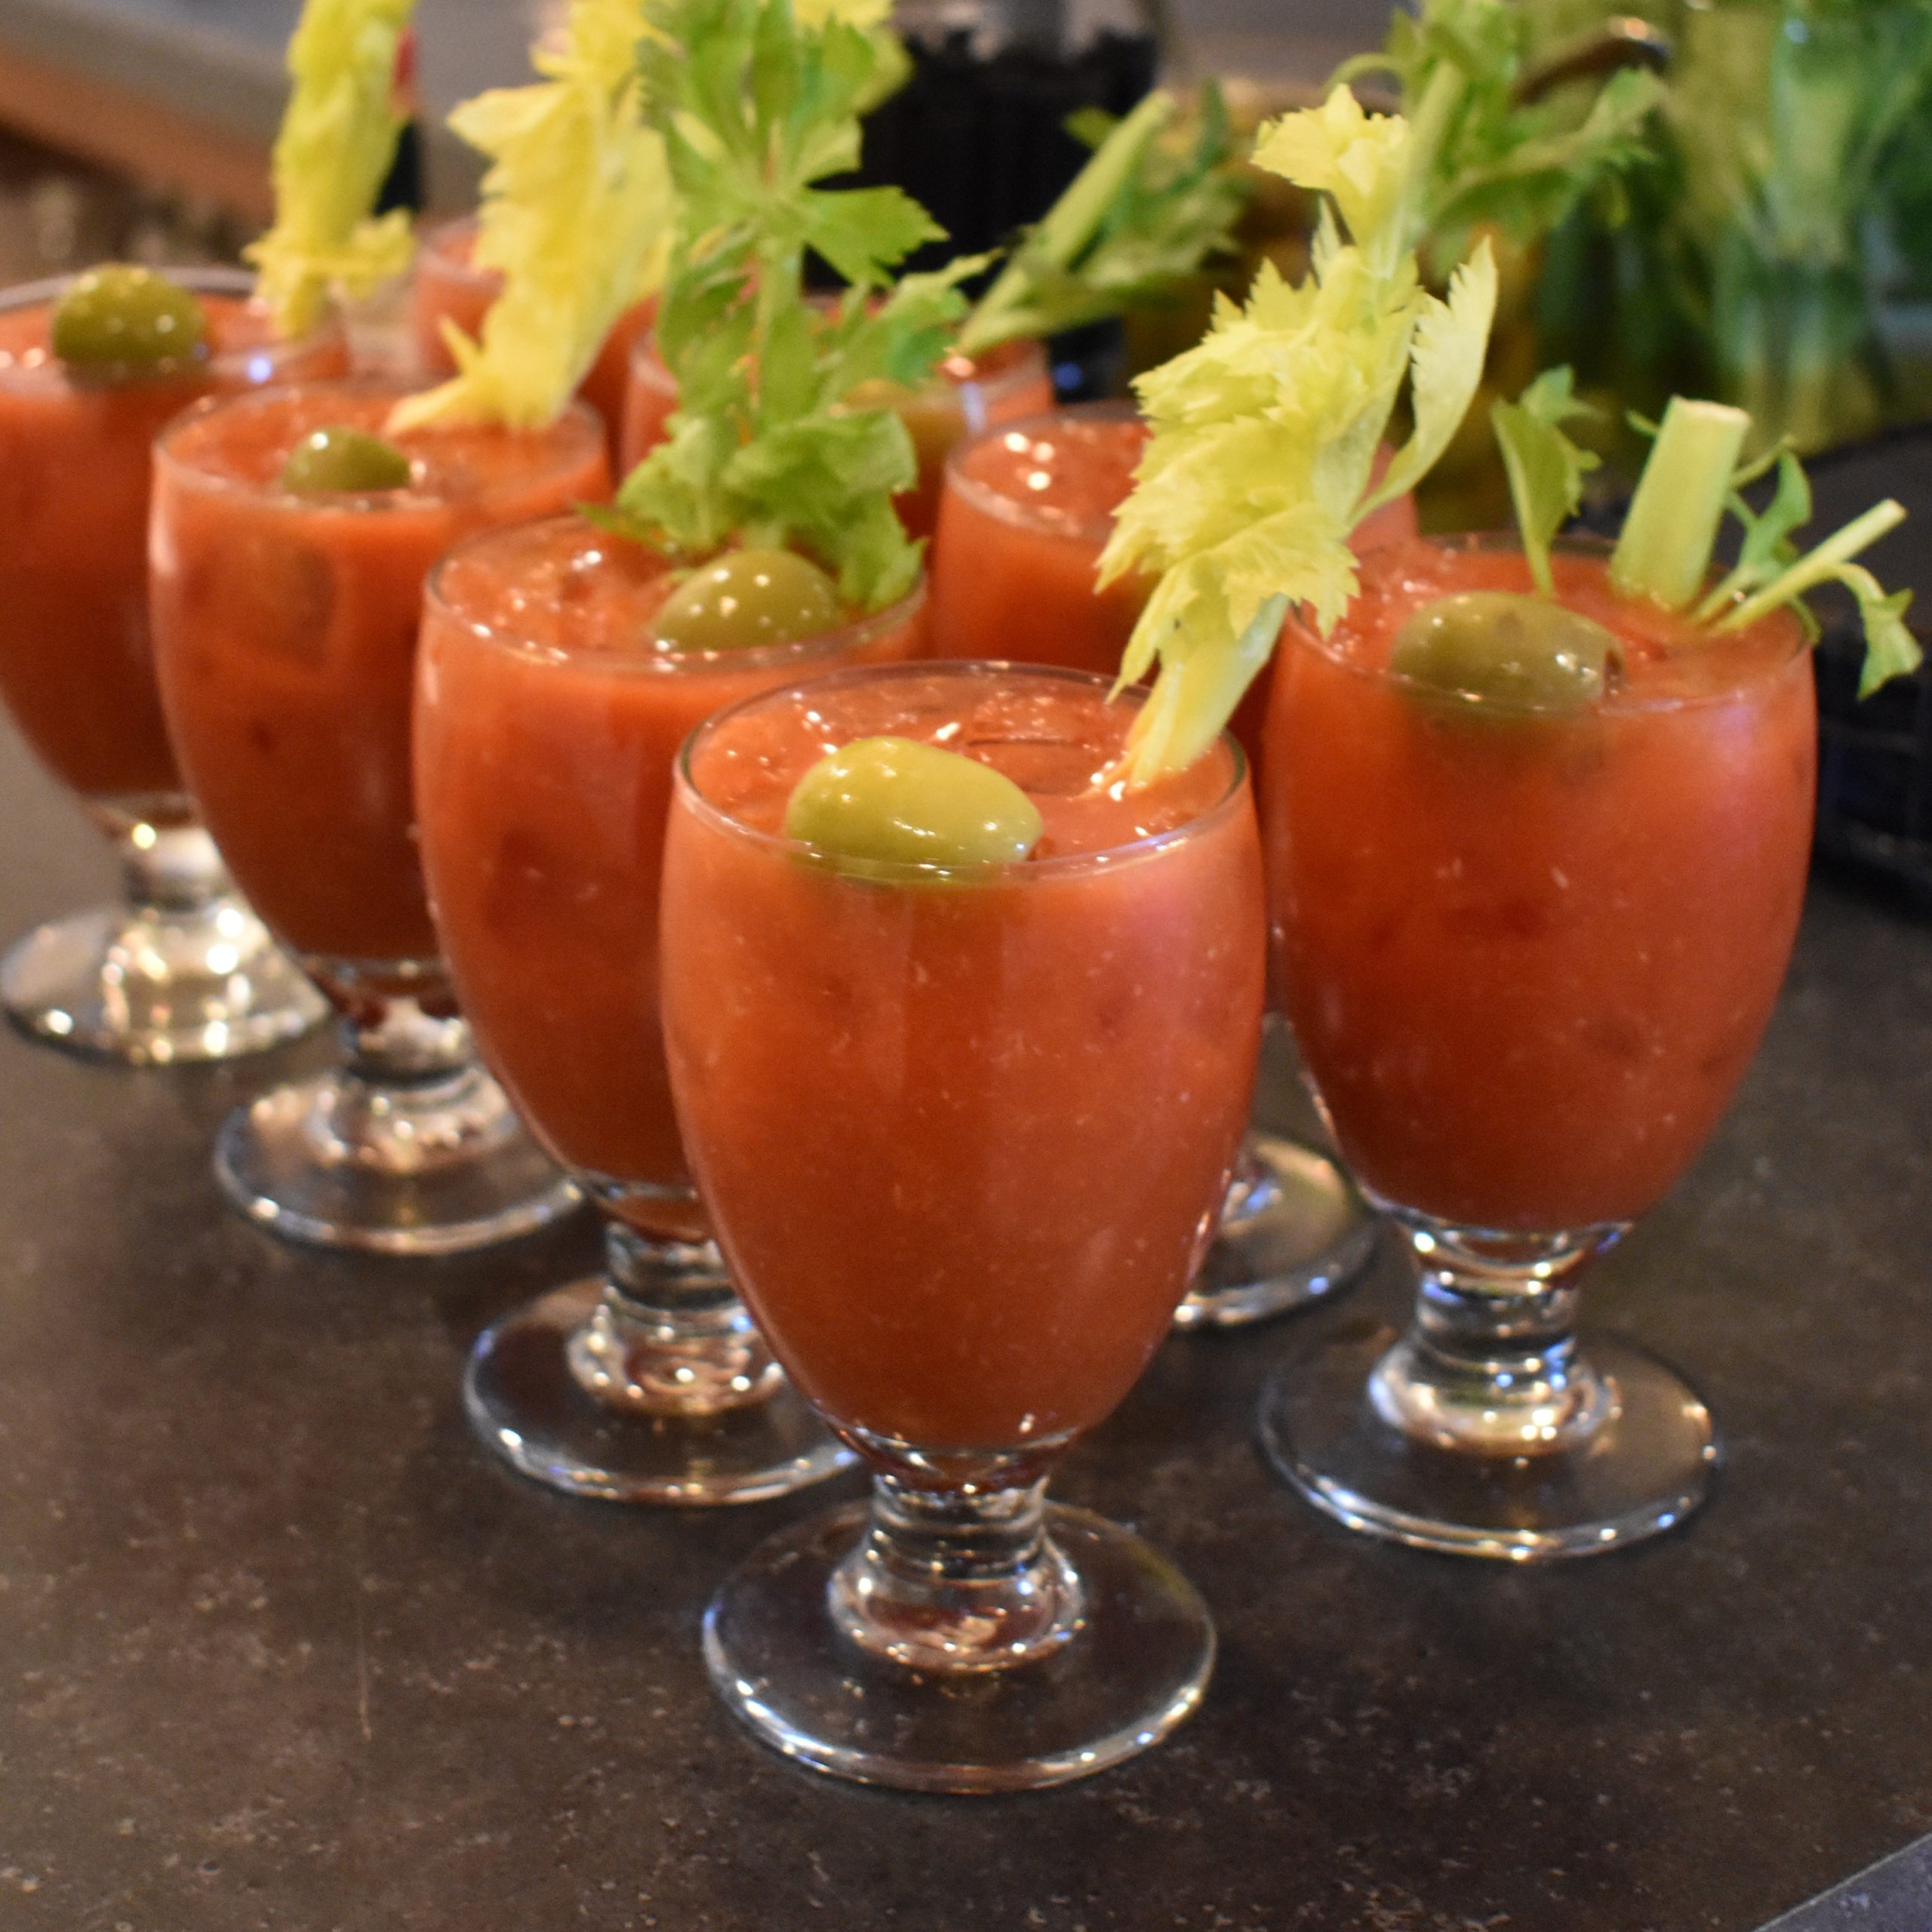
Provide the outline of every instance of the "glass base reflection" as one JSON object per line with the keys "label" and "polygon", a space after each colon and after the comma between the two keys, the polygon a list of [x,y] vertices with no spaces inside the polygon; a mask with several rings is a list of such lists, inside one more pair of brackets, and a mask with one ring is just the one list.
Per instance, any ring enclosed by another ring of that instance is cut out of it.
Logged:
{"label": "glass base reflection", "polygon": [[482,1247],[537,1230],[578,1208],[582,1196],[530,1134],[499,1085],[469,1057],[468,1029],[460,1020],[426,1014],[413,998],[390,997],[362,1021],[344,1023],[349,1063],[316,1078],[280,1087],[230,1115],[217,1135],[214,1166],[223,1192],[248,1217],[285,1238],[303,1244],[407,1256],[446,1255]]}
{"label": "glass base reflection", "polygon": [[[465,1410],[480,1438],[522,1474],[566,1493],[629,1503],[699,1506],[754,1502],[781,1496],[825,1479],[854,1460],[777,1370],[734,1297],[720,1314],[743,1334],[692,1334],[689,1315],[672,1325],[652,1320],[650,1309],[624,1297],[612,1278],[594,1277],[558,1288],[509,1315],[478,1338],[465,1374]],[[627,1231],[613,1225],[613,1241],[621,1243]]]}
{"label": "glass base reflection", "polygon": [[1707,1496],[1719,1456],[1706,1407],[1673,1370],[1624,1341],[1575,1329],[1580,1276],[1624,1232],[1617,1224],[1542,1235],[1469,1229],[1397,1208],[1390,1214],[1408,1241],[1420,1280],[1413,1321],[1403,1334],[1371,1318],[1344,1324],[1278,1371],[1263,1392],[1259,1427],[1274,1466],[1312,1503],[1352,1528],[1417,1548],[1527,1562],[1602,1552],[1674,1527]]}
{"label": "glass base reflection", "polygon": [[328,1006],[243,903],[229,896],[191,909],[119,906],[95,908],[42,926],[17,943],[0,961],[0,994],[9,1018],[30,1035],[74,1052],[143,1066],[223,1060],[267,1050],[299,1038],[327,1017]]}
{"label": "glass base reflection", "polygon": [[[968,1795],[1046,1787],[1097,1773],[1147,1749],[1198,1708],[1214,1666],[1216,1638],[1204,1604],[1190,1585],[1160,1554],[1127,1530],[1082,1510],[1040,1504],[1036,1489],[1016,1506],[1036,1525],[1030,1598],[1001,1620],[1001,1644],[988,1645],[988,1617],[977,1613],[971,1566],[935,1560],[907,1578],[902,1619],[891,1616],[891,1558],[910,1542],[901,1521],[909,1498],[885,1481],[872,1503],[855,1505],[792,1527],[761,1546],[718,1592],[704,1619],[703,1650],[713,1684],[731,1710],[764,1742],[795,1761],[835,1777],[899,1789]],[[1012,1595],[1011,1577],[990,1557],[986,1589]],[[958,1644],[948,1644],[948,1615],[960,1625]]]}
{"label": "glass base reflection", "polygon": [[1176,1312],[1175,1326],[1183,1331],[1243,1325],[1311,1306],[1352,1282],[1367,1266],[1377,1241],[1377,1223],[1338,1164],[1300,1140],[1255,1131],[1246,1140],[1230,1185],[1218,1232],[1189,1294]]}

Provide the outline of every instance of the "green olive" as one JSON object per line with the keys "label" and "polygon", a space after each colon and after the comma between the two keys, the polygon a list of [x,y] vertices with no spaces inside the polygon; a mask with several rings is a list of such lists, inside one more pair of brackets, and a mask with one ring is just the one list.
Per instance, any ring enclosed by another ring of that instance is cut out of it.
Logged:
{"label": "green olive", "polygon": [[1007,776],[976,759],[900,737],[881,736],[855,740],[822,758],[803,776],[791,795],[784,823],[787,836],[814,847],[843,866],[862,872],[875,865],[920,865],[953,869],[1014,863],[1027,858],[1042,835],[1041,814],[1024,792]]}
{"label": "green olive", "polygon": [[312,431],[297,444],[285,462],[279,478],[281,488],[296,494],[372,494],[406,488],[412,478],[411,464],[405,452],[389,441],[349,426],[327,426]]}
{"label": "green olive", "polygon": [[676,651],[695,652],[777,645],[818,635],[838,626],[844,616],[833,582],[826,573],[801,555],[780,549],[743,549],[728,552],[692,572],[661,606],[654,623],[657,641]]}
{"label": "green olive", "polygon": [[1456,703],[1472,710],[1567,713],[1580,711],[1598,701],[1622,663],[1622,645],[1613,632],[1587,617],[1539,595],[1497,591],[1475,591],[1447,596],[1419,610],[1403,625],[1395,641],[1390,666],[1425,700]]}
{"label": "green olive", "polygon": [[162,375],[205,355],[208,329],[202,306],[188,290],[146,268],[108,263],[76,277],[53,308],[49,339],[54,354],[77,373],[111,380]]}

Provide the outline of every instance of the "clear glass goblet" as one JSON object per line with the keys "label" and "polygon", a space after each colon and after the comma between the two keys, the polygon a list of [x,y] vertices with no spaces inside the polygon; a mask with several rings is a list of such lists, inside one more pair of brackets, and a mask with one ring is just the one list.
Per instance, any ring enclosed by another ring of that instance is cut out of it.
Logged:
{"label": "clear glass goblet", "polygon": [[1456,592],[1531,589],[1527,566],[1511,540],[1418,543],[1396,554],[1325,644],[1293,624],[1285,635],[1269,720],[1264,786],[1278,974],[1312,1079],[1345,1158],[1407,1241],[1420,1284],[1407,1332],[1348,1324],[1282,1369],[1263,1397],[1262,1434],[1277,1467],[1312,1503],[1355,1529],[1422,1548],[1518,1561],[1593,1554],[1678,1524],[1706,1496],[1718,1454],[1706,1407],[1675,1372],[1630,1344],[1576,1328],[1584,1271],[1681,1177],[1713,1130],[1750,1060],[1775,1003],[1803,902],[1815,766],[1813,679],[1796,627],[1783,617],[1717,639],[1610,590],[1600,550],[1571,545],[1555,559],[1559,600],[1614,631],[1620,652],[1601,694],[1571,702],[1447,690],[1390,668],[1391,641],[1413,611]]}
{"label": "clear glass goblet", "polygon": [[[1239,750],[1224,740],[1187,772],[1137,792],[1115,782],[1136,695],[1110,704],[1104,678],[1026,666],[931,664],[841,672],[742,703],[700,728],[682,758],[665,862],[663,997],[672,1081],[687,1148],[735,1278],[792,1380],[871,1467],[872,1497],[775,1537],[721,1586],[706,1616],[704,1654],[720,1696],[760,1737],[797,1761],[835,1775],[914,1789],[987,1792],[1048,1785],[1100,1770],[1152,1745],[1198,1706],[1214,1655],[1206,1609],[1172,1565],[1127,1529],[1044,1499],[1058,1457],[1118,1403],[1160,1344],[1211,1229],[1247,1112],[1264,982],[1258,844]],[[781,832],[790,789],[827,747],[886,734],[954,748],[1004,771],[1040,807],[1046,835],[1028,861],[975,870],[834,864]]]}
{"label": "clear glass goblet", "polygon": [[302,384],[200,406],[170,427],[158,445],[152,550],[153,620],[163,701],[189,786],[230,869],[340,1014],[346,1064],[269,1094],[229,1118],[217,1143],[216,1173],[227,1195],[251,1217],[294,1241],[395,1254],[448,1254],[525,1233],[572,1209],[579,1199],[479,1064],[451,990],[424,894],[411,792],[411,700],[425,578],[437,558],[469,531],[543,515],[608,491],[601,426],[579,405],[545,431],[515,434],[497,427],[429,428],[401,435],[411,479],[390,490],[299,494],[281,486],[284,462],[300,442],[326,428],[385,435],[398,385],[346,382]]}
{"label": "clear glass goblet", "polygon": [[30,746],[117,847],[124,885],[121,903],[57,918],[26,935],[0,960],[0,1001],[23,1031],[49,1044],[140,1065],[220,1060],[279,1044],[318,1023],[327,1008],[232,888],[183,789],[161,717],[149,627],[146,553],[151,443],[164,424],[199,398],[298,377],[341,374],[347,354],[334,323],[292,343],[271,340],[266,315],[251,303],[253,278],[235,269],[197,268],[165,271],[199,297],[208,322],[210,354],[187,371],[109,383],[80,380],[50,350],[50,316],[73,278],[45,280],[0,293],[0,691]]}
{"label": "clear glass goblet", "polygon": [[484,1442],[525,1474],[568,1492],[634,1503],[704,1504],[757,1500],[820,1479],[851,1458],[786,1383],[738,1299],[693,1189],[672,1105],[658,1008],[660,881],[677,750],[694,725],[734,700],[822,668],[903,659],[913,648],[924,613],[924,587],[888,609],[788,643],[684,652],[652,645],[654,620],[674,582],[661,555],[568,516],[472,537],[437,568],[427,591],[416,714],[418,814],[425,867],[441,943],[484,1054],[545,1143],[605,1214],[609,1263],[602,1277],[566,1284],[508,1314],[480,1337],[465,1377],[467,1412]]}

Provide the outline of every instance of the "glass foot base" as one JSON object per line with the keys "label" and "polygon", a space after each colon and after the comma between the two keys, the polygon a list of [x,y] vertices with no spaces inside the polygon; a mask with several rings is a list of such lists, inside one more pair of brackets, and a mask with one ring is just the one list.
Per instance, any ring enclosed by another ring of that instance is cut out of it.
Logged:
{"label": "glass foot base", "polygon": [[1311,1146],[1282,1137],[1254,1132],[1248,1137],[1220,1228],[1193,1286],[1177,1311],[1174,1325],[1182,1330],[1241,1325],[1309,1306],[1350,1283],[1367,1265],[1375,1245],[1378,1223],[1337,1163]]}
{"label": "glass foot base", "polygon": [[1417,1442],[1381,1418],[1369,1400],[1370,1376],[1399,1337],[1391,1327],[1356,1324],[1281,1368],[1263,1392],[1259,1421],[1263,1444],[1277,1470],[1312,1504],[1352,1529],[1422,1549],[1521,1561],[1580,1556],[1622,1547],[1677,1525],[1706,1499],[1719,1457],[1709,1415],[1701,1400],[1669,1367],[1624,1341],[1586,1331],[1577,1346],[1611,1397],[1607,1418],[1577,1448],[1515,1457],[1452,1452]]}
{"label": "glass foot base", "polygon": [[867,1654],[837,1631],[827,1604],[832,1574],[866,1527],[867,1506],[862,1503],[797,1524],[762,1545],[714,1598],[703,1622],[704,1656],[715,1687],[732,1711],[766,1743],[796,1761],[836,1777],[907,1789],[958,1793],[1007,1792],[1057,1784],[1104,1770],[1155,1745],[1198,1706],[1213,1666],[1216,1640],[1206,1608],[1195,1590],[1161,1555],[1124,1529],[1085,1512],[1048,1505],[1048,1532],[1081,1581],[1084,1614],[1072,1637],[1044,1659],[1014,1667],[946,1675],[919,1673]]}
{"label": "glass foot base", "polygon": [[10,1019],[32,1036],[73,1051],[145,1066],[226,1060],[269,1049],[308,1032],[327,1015],[327,1005],[249,910],[229,900],[205,909],[180,913],[100,907],[42,926],[15,944],[0,963],[0,995]]}
{"label": "glass foot base", "polygon": [[601,1404],[571,1372],[570,1340],[597,1309],[605,1284],[595,1277],[556,1290],[509,1315],[479,1337],[465,1373],[465,1407],[472,1426],[484,1442],[523,1474],[566,1493],[633,1503],[702,1506],[754,1502],[782,1496],[825,1479],[857,1460],[786,1383],[765,1400],[706,1416],[644,1415]]}
{"label": "glass foot base", "polygon": [[494,1081],[473,1072],[429,1089],[386,1091],[335,1072],[277,1089],[228,1117],[217,1136],[214,1167],[223,1191],[251,1220],[300,1244],[408,1256],[445,1255],[471,1251],[521,1235],[556,1220],[580,1204],[581,1195],[532,1139]]}

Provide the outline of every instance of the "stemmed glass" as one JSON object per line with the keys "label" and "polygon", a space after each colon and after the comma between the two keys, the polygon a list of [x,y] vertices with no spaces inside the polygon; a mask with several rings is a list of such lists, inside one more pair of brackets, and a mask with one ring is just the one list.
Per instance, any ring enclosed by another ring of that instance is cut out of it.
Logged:
{"label": "stemmed glass", "polygon": [[[722,1586],[706,1617],[705,1655],[726,1704],[768,1743],[823,1771],[932,1791],[1008,1791],[1082,1777],[1148,1747],[1195,1708],[1213,1662],[1213,1631],[1198,1597],[1166,1561],[1124,1529],[1044,1499],[1046,1479],[1068,1445],[1115,1406],[1160,1343],[1209,1233],[1247,1114],[1263,993],[1258,845],[1239,751],[1225,740],[1184,774],[1137,793],[1113,783],[1131,707],[1092,675],[995,665],[916,665],[843,672],[745,702],[699,729],[683,755],[666,857],[663,998],[672,1084],[688,1149],[736,1279],[792,1380],[872,1469],[872,1500],[783,1531]],[[1046,838],[1028,861],[977,870],[835,861],[781,831],[792,785],[827,749],[883,734],[964,750],[1015,780],[1042,812]]]}
{"label": "stemmed glass", "polygon": [[657,1005],[660,873],[677,748],[700,720],[734,700],[820,668],[903,658],[912,649],[923,615],[924,588],[885,611],[792,642],[696,651],[653,648],[652,623],[672,582],[659,554],[564,517],[470,538],[437,568],[427,593],[417,710],[417,781],[423,858],[442,946],[482,1054],[540,1137],[605,1214],[609,1262],[603,1276],[560,1287],[497,1322],[479,1339],[465,1377],[466,1409],[481,1439],[523,1472],[561,1490],[629,1502],[698,1504],[756,1500],[820,1479],[851,1458],[786,1383],[737,1296],[692,1186],[672,1107]]}
{"label": "stemmed glass", "polygon": [[438,556],[468,531],[549,513],[608,491],[600,426],[578,405],[546,431],[519,435],[489,427],[423,430],[402,438],[411,475],[399,488],[298,494],[280,481],[288,454],[324,428],[380,434],[400,389],[392,383],[311,383],[201,406],[170,428],[158,443],[152,545],[154,627],[164,703],[189,786],[229,865],[340,1015],[346,1065],[273,1091],[229,1118],[217,1143],[216,1174],[231,1200],[256,1220],[293,1240],[396,1254],[453,1253],[524,1232],[570,1210],[578,1199],[475,1060],[438,953],[422,881],[411,790],[410,706],[424,578]]}
{"label": "stemmed glass", "polygon": [[213,1060],[258,1051],[295,1037],[320,1021],[326,1008],[231,885],[183,789],[160,715],[147,617],[146,535],[152,440],[166,421],[201,397],[294,377],[342,374],[346,352],[334,323],[296,342],[272,341],[266,316],[250,305],[253,278],[238,270],[196,267],[165,272],[203,301],[212,352],[189,370],[98,383],[78,380],[50,352],[48,318],[73,278],[38,281],[0,294],[0,691],[29,744],[118,848],[124,882],[122,902],[43,924],[0,960],[0,997],[16,1024],[47,1042],[139,1064]]}
{"label": "stemmed glass", "polygon": [[1776,999],[1802,904],[1815,768],[1814,688],[1795,626],[1781,616],[1729,639],[1675,633],[1668,614],[1613,597],[1600,554],[1572,545],[1557,559],[1561,600],[1617,632],[1622,661],[1592,701],[1451,693],[1390,667],[1389,641],[1412,610],[1453,591],[1530,588],[1521,553],[1500,540],[1414,547],[1324,644],[1290,626],[1269,718],[1265,795],[1278,973],[1312,1080],[1346,1160],[1406,1239],[1420,1284],[1407,1334],[1352,1327],[1285,1366],[1263,1398],[1262,1432],[1278,1467],[1310,1501],[1353,1527],[1417,1546],[1518,1561],[1593,1553],[1679,1522],[1706,1494],[1718,1454],[1708,1412],[1676,1373],[1627,1343],[1575,1331],[1586,1269],[1678,1180],[1713,1129],[1751,1059]]}
{"label": "stemmed glass", "polygon": [[[1128,580],[1096,592],[1095,571],[1146,441],[1142,417],[1129,402],[1073,405],[1005,423],[958,445],[946,462],[933,552],[934,608],[928,645],[936,657],[987,656],[1114,674],[1146,601],[1146,585]],[[1175,1319],[1184,1331],[1235,1326],[1303,1308],[1352,1281],[1366,1263],[1375,1241],[1375,1223],[1338,1164],[1320,1150],[1290,1136],[1254,1126],[1243,1143],[1214,1241]],[[1398,527],[1413,528],[1413,512],[1403,503]]]}

